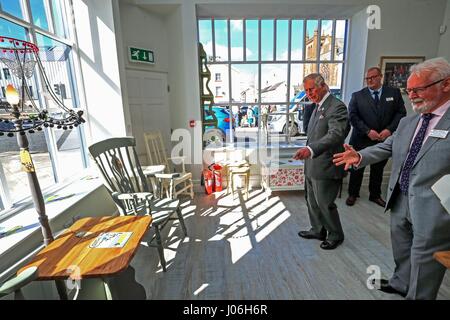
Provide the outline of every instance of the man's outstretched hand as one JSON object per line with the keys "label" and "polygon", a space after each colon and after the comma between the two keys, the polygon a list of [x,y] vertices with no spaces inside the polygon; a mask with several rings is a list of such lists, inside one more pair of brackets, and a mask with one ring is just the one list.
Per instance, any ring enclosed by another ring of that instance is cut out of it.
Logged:
{"label": "man's outstretched hand", "polygon": [[336,166],[345,165],[344,169],[347,170],[353,165],[358,164],[360,161],[360,156],[350,145],[346,144],[344,144],[345,151],[341,153],[334,154],[333,157],[333,162]]}

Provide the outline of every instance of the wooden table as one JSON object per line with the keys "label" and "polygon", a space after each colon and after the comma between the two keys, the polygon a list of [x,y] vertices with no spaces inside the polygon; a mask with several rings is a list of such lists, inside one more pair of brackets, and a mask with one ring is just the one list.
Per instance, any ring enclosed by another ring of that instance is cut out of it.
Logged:
{"label": "wooden table", "polygon": [[433,256],[434,256],[434,258],[442,264],[448,269],[450,269],[450,251],[441,251],[439,252],[435,252]]}
{"label": "wooden table", "polygon": [[[36,255],[31,262],[19,270],[18,273],[32,266],[38,267],[38,280],[63,280],[68,279],[77,280],[89,278],[100,278],[104,282],[107,298],[111,298],[109,290],[105,281],[107,277],[113,276],[127,269],[131,260],[135,254],[143,237],[152,221],[151,216],[123,216],[109,217],[89,217],[78,220],[67,230]],[[122,248],[90,248],[90,245],[101,232],[132,232],[131,236]]]}

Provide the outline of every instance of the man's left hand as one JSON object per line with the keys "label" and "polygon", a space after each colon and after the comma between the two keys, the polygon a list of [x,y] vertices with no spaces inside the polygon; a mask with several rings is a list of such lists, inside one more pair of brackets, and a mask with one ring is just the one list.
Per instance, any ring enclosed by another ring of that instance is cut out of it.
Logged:
{"label": "man's left hand", "polygon": [[392,135],[391,131],[387,129],[385,129],[380,132],[380,141],[384,141],[385,140],[390,136]]}
{"label": "man's left hand", "polygon": [[303,160],[309,158],[310,158],[311,154],[310,150],[308,148],[304,147],[299,149],[298,149],[294,156],[293,155],[293,159],[298,160]]}

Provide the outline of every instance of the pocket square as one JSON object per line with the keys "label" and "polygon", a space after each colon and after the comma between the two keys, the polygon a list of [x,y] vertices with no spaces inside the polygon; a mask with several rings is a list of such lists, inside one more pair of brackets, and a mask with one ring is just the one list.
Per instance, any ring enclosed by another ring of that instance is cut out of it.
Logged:
{"label": "pocket square", "polygon": [[386,101],[394,101],[394,98],[392,97],[386,97]]}

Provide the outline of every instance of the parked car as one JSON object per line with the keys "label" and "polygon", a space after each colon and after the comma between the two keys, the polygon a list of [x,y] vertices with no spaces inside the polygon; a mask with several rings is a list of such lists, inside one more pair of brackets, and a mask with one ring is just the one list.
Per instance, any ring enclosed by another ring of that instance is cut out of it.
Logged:
{"label": "parked car", "polygon": [[[232,129],[236,128],[235,127],[235,123],[234,118],[230,117],[230,113],[229,109],[225,107],[213,106],[212,111],[217,119],[217,128],[211,127],[206,127],[205,134],[204,136],[209,136],[213,137],[215,136],[223,142],[226,142],[226,137],[230,129],[230,121],[232,118]],[[208,110],[210,109],[205,108],[205,120],[211,120],[213,114]]]}
{"label": "parked car", "polygon": [[[269,116],[269,130],[286,134],[291,127],[291,122],[294,118],[294,123],[290,132],[289,133],[292,138],[300,133],[303,133],[303,104],[297,104],[300,102],[309,102],[306,94],[304,91],[300,91],[291,101],[289,108],[290,112],[294,112],[294,114],[290,116],[289,124],[286,126],[286,114],[273,115]],[[330,89],[331,94],[335,96],[340,99],[341,89]],[[284,113],[286,112],[286,106],[281,106],[277,108],[277,112]]]}

